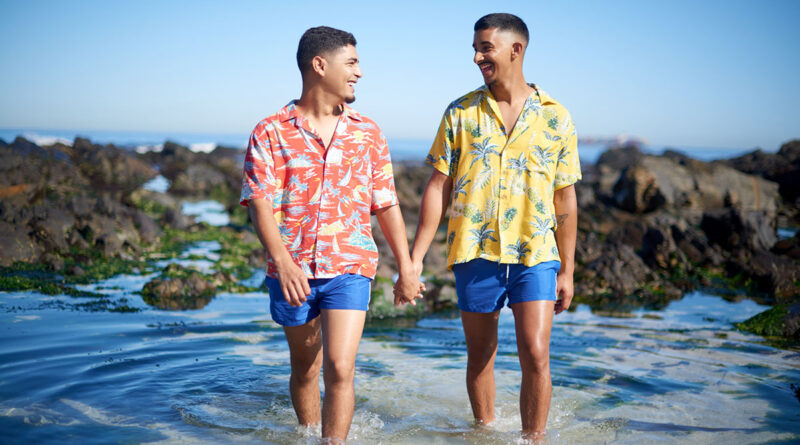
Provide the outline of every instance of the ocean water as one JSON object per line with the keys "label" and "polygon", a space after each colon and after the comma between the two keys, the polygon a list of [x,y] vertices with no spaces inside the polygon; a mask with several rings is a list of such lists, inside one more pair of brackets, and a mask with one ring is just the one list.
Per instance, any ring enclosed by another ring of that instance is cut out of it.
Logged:
{"label": "ocean water", "polygon": [[[92,298],[44,295],[37,292],[0,292],[0,435],[3,443],[112,443],[212,444],[223,443],[316,444],[320,429],[297,427],[288,391],[289,355],[282,328],[270,319],[267,293],[221,293],[200,310],[168,311],[148,306],[138,293],[155,274],[118,276],[80,288],[140,310],[131,314],[91,310]],[[548,444],[796,443],[800,438],[800,351],[776,349],[757,336],[737,332],[732,325],[768,308],[745,298],[734,300],[693,292],[660,311],[637,310],[621,318],[594,313],[585,305],[555,317],[551,346],[553,397],[548,426]],[[521,425],[518,409],[520,376],[512,312],[506,308],[501,312],[496,367],[496,422],[489,428],[475,429],[464,384],[466,351],[460,320],[455,313],[431,315],[418,320],[383,321],[366,327],[356,364],[356,407],[348,442],[358,444],[518,444]],[[177,258],[153,262],[159,269],[173,263],[211,273],[221,244],[211,241],[192,244]],[[226,224],[224,210],[211,200],[183,205],[211,224]],[[243,284],[256,287],[263,280],[264,272],[259,270]],[[156,179],[148,187],[164,186]]]}
{"label": "ocean water", "polygon": [[[297,427],[288,393],[289,368],[288,351],[282,330],[268,315],[268,295],[263,293],[219,294],[202,310],[164,311],[147,306],[136,293],[152,276],[123,275],[80,288],[101,293],[142,310],[135,313],[91,312],[77,308],[92,299],[24,292],[0,292],[0,435],[3,443],[178,443],[209,444],[224,443],[313,444],[318,430]],[[800,383],[800,352],[775,349],[758,337],[735,331],[732,324],[766,309],[750,300],[733,301],[695,292],[659,311],[638,310],[623,319],[594,314],[585,306],[557,316],[552,336],[551,362],[554,391],[548,426],[549,444],[795,443],[800,440],[800,404],[794,392]],[[356,406],[349,442],[357,444],[519,444],[518,390],[520,376],[511,311],[501,311],[497,364],[497,422],[486,430],[474,427],[464,384],[466,353],[460,321],[454,314],[428,316],[420,320],[370,325],[366,328],[356,363]],[[213,254],[218,243],[192,245],[191,254]]]}
{"label": "ocean water", "polygon": [[[19,135],[40,145],[46,145],[58,142],[71,144],[76,136],[87,137],[93,142],[99,144],[113,144],[141,152],[161,149],[164,142],[168,140],[182,144],[197,152],[208,152],[214,149],[217,145],[245,149],[248,141],[248,134],[234,134],[142,132],[87,131],[65,130],[46,130],[0,129],[0,138],[10,143]],[[694,158],[706,161],[735,157],[754,150],[756,148],[706,147],[672,147],[657,145],[643,145],[642,150],[649,153],[659,154],[668,149],[678,150]],[[432,140],[389,138],[388,142],[393,160],[402,161],[423,161],[431,145]],[[608,148],[606,143],[579,143],[579,155],[582,163],[594,163],[602,152]]]}

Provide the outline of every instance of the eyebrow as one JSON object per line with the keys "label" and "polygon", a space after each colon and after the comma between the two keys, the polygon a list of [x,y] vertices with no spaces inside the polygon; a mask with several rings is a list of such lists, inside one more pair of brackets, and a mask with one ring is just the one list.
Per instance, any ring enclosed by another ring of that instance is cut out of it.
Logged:
{"label": "eyebrow", "polygon": [[[479,45],[487,45],[487,44],[491,46],[493,44],[489,41],[483,41],[479,42]],[[472,47],[475,48],[476,48],[476,45],[473,43]]]}
{"label": "eyebrow", "polygon": [[346,61],[349,62],[353,62],[358,63],[358,58],[352,57],[354,58],[350,58]]}

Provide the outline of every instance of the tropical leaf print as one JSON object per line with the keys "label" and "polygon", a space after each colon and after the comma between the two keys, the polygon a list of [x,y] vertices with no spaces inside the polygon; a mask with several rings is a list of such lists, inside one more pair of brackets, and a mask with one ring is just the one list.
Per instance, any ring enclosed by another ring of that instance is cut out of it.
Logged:
{"label": "tropical leaf print", "polygon": [[534,216],[535,222],[528,223],[537,230],[532,234],[532,237],[540,236],[544,236],[550,228],[552,224],[551,223],[551,218],[547,218],[543,219],[538,216]]}
{"label": "tropical leaf print", "polygon": [[474,192],[480,189],[482,190],[489,182],[492,176],[493,172],[490,167],[484,167],[476,176],[475,174],[475,179],[472,185],[471,191]]}
{"label": "tropical leaf print", "polygon": [[491,240],[497,242],[498,240],[492,236],[496,230],[488,228],[491,223],[486,223],[479,229],[471,229],[470,232],[471,236],[468,239],[474,242],[470,246],[470,250],[477,245],[480,250],[484,250],[484,245],[487,240]]}
{"label": "tropical leaf print", "polygon": [[547,148],[538,145],[534,145],[532,152],[535,158],[539,165],[549,170],[549,165],[556,162],[552,159],[553,155]]}
{"label": "tropical leaf print", "polygon": [[475,156],[470,164],[470,169],[476,161],[481,161],[485,167],[489,167],[489,160],[492,155],[499,155],[499,152],[494,149],[499,147],[498,145],[491,143],[491,137],[485,137],[481,143],[472,143],[473,150],[468,153]]}
{"label": "tropical leaf print", "polygon": [[466,185],[472,180],[467,179],[467,174],[464,174],[456,180],[453,186],[453,199],[454,201],[458,199],[459,195],[463,194],[464,196],[468,195],[465,189]]}
{"label": "tropical leaf print", "polygon": [[531,252],[531,249],[527,247],[528,243],[518,239],[516,243],[512,244],[508,244],[506,247],[506,252],[510,255],[516,257],[517,261],[521,263],[527,254]]}

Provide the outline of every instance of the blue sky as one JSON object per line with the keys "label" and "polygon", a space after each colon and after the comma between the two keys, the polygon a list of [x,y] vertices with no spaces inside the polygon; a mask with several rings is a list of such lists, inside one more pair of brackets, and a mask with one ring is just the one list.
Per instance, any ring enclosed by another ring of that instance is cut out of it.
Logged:
{"label": "blue sky", "polygon": [[481,84],[480,73],[472,62],[472,27],[476,19],[489,12],[511,12],[523,18],[533,33],[525,64],[526,79],[540,86],[569,108],[581,136],[606,136],[624,133],[648,139],[651,144],[687,147],[763,148],[772,151],[785,141],[800,137],[800,1],[586,1],[402,2],[358,1],[343,2],[197,1],[0,1],[0,128],[11,128],[248,134],[256,122],[300,95],[300,81],[294,58],[298,39],[306,28],[323,24],[347,30],[356,35],[364,78],[357,84],[355,108],[376,120],[389,138],[432,139],[444,108],[450,101]]}

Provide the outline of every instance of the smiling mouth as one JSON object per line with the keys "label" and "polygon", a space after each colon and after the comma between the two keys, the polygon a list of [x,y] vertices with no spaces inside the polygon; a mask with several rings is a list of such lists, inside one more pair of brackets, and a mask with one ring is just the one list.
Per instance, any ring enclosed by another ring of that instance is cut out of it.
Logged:
{"label": "smiling mouth", "polygon": [[478,65],[482,73],[485,74],[493,68],[493,64],[488,62],[483,62],[479,64]]}
{"label": "smiling mouth", "polygon": [[347,83],[350,87],[354,88],[354,87],[356,83],[356,81],[348,81]]}

